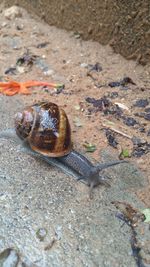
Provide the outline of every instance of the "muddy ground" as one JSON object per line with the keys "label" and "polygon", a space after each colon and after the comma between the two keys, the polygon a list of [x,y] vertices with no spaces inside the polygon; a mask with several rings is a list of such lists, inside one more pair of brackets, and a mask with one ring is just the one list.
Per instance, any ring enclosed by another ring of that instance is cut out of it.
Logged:
{"label": "muddy ground", "polygon": [[136,60],[142,64],[150,64],[150,49],[149,45],[150,41],[150,9],[149,0],[134,0],[130,1],[114,0],[105,1],[101,0],[79,0],[81,1],[68,0],[2,0],[6,7],[16,4],[25,8],[31,13],[31,10],[48,23],[63,29],[76,31],[86,40],[90,39],[98,42],[104,45],[108,44],[112,46],[114,50],[128,59],[132,59]]}
{"label": "muddy ground", "polygon": [[[88,189],[84,184],[77,182],[69,176],[54,168],[47,165],[41,161],[21,152],[20,147],[9,140],[2,139],[0,143],[1,179],[1,237],[0,250],[7,252],[0,255],[3,262],[10,251],[4,251],[11,248],[15,255],[17,263],[21,254],[20,266],[115,266],[138,266],[132,252],[130,241],[131,229],[126,225],[120,229],[121,223],[115,216],[116,209],[110,202],[115,201],[125,201],[139,210],[150,207],[150,182],[149,169],[150,159],[149,155],[150,149],[150,86],[149,82],[150,68],[141,66],[136,61],[128,61],[113,52],[109,46],[103,46],[95,42],[82,40],[79,34],[57,29],[37,20],[22,9],[17,14],[10,16],[4,10],[0,15],[0,30],[1,34],[0,43],[1,50],[0,57],[0,71],[1,80],[13,79],[19,81],[33,80],[48,81],[64,84],[64,89],[60,91],[53,89],[38,87],[30,89],[31,95],[23,95],[19,94],[12,96],[0,95],[0,110],[1,116],[0,129],[13,127],[15,113],[27,105],[40,101],[50,101],[55,102],[64,108],[69,118],[71,124],[74,147],[95,162],[118,159],[123,151],[122,157],[127,157],[129,163],[105,171],[112,179],[110,188],[101,187],[95,188],[93,200],[88,201]],[[148,244],[150,239],[148,224],[144,223],[139,226],[141,254],[146,267],[150,264]],[[30,58],[30,65],[25,62],[16,62],[21,57],[27,53]],[[40,228],[44,228],[45,234],[42,242],[36,234]],[[143,105],[139,107],[135,106],[137,100],[142,100]],[[107,136],[112,144],[112,138],[115,138],[115,148],[110,145]],[[95,147],[95,151],[90,153],[86,150]],[[94,101],[103,98],[98,102]]]}

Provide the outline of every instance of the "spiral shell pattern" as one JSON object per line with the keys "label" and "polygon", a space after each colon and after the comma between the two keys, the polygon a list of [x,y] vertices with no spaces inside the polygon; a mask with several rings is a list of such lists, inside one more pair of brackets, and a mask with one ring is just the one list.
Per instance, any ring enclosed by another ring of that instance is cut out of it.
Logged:
{"label": "spiral shell pattern", "polygon": [[47,156],[52,157],[58,157],[63,156],[69,153],[72,148],[71,135],[71,130],[69,122],[65,111],[55,104],[50,102],[43,102],[41,103],[35,104],[25,109],[21,112],[17,113],[15,117],[15,127],[17,135],[22,139],[27,141],[33,150]]}

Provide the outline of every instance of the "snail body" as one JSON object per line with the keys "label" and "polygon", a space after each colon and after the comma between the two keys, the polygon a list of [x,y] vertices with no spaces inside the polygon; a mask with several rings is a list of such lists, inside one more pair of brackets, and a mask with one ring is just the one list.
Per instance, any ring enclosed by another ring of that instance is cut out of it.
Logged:
{"label": "snail body", "polygon": [[87,158],[73,149],[71,138],[71,130],[68,118],[64,110],[55,104],[50,102],[42,102],[31,106],[26,108],[21,112],[17,113],[15,117],[15,129],[17,134],[19,138],[26,141],[34,152],[38,152],[44,160],[51,164],[57,165],[58,167],[62,167],[66,171],[71,170],[78,180],[83,180],[92,188],[100,184],[107,184],[105,178],[99,174],[102,169],[121,163],[126,161],[116,161],[104,164],[99,164],[98,166],[94,166]]}
{"label": "snail body", "polygon": [[[15,116],[15,134],[26,144],[30,147],[28,150],[30,154],[37,156],[43,159],[47,162],[61,168],[61,169],[70,174],[72,174],[79,180],[83,180],[91,189],[96,186],[100,184],[108,184],[104,176],[99,173],[104,169],[118,164],[128,162],[126,161],[114,161],[106,163],[99,164],[95,166],[83,155],[73,149],[71,137],[71,130],[68,118],[64,110],[55,104],[50,102],[43,102],[41,103],[35,104],[26,108],[22,112],[18,112]],[[10,138],[12,134],[12,130],[10,131],[5,131],[0,133],[0,137],[6,137]]]}

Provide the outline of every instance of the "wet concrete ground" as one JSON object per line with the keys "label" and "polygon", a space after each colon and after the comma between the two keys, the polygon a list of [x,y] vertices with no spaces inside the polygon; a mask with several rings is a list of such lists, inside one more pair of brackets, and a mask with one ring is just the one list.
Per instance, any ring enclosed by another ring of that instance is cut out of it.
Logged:
{"label": "wet concrete ground", "polygon": [[[71,267],[76,266],[101,267],[132,267],[141,266],[140,259],[142,258],[143,266],[150,266],[150,232],[148,223],[140,222],[136,228],[138,244],[140,248],[140,256],[136,263],[131,246],[131,228],[116,217],[117,210],[111,201],[123,201],[140,210],[147,207],[137,196],[136,192],[149,185],[147,177],[137,166],[136,162],[119,165],[109,169],[104,173],[110,177],[111,187],[100,186],[95,188],[93,200],[88,199],[88,187],[82,183],[78,182],[72,177],[36,158],[21,152],[20,145],[15,143],[11,140],[1,139],[0,146],[0,266],[32,266],[49,267],[54,266]],[[41,55],[46,55],[46,61],[51,68],[51,72],[47,75],[43,74],[43,69],[35,67],[30,71],[15,74],[12,78],[20,81],[29,79],[54,80],[58,82],[64,82],[66,86],[65,92],[69,94],[57,95],[37,88],[31,96],[17,95],[9,97],[0,94],[0,129],[11,128],[14,123],[14,114],[24,106],[43,99],[57,101],[68,109],[70,117],[75,117],[74,105],[83,100],[89,87],[89,94],[97,95],[98,91],[91,84],[91,80],[87,81],[80,66],[76,62],[80,57],[81,63],[102,58],[102,62],[104,66],[109,52],[113,60],[126,67],[118,70],[119,75],[126,73],[131,69],[130,75],[134,73],[135,62],[129,63],[119,56],[111,54],[109,48],[102,47],[98,44],[94,44],[96,50],[92,50],[92,43],[84,42],[74,39],[68,43],[72,38],[69,33],[54,28],[30,18],[26,12],[22,11],[22,18],[9,20],[1,13],[2,48],[1,53],[1,76],[9,66],[14,65],[18,57],[24,52],[26,47]],[[88,134],[85,126],[90,124],[86,115],[79,114],[84,126],[79,131],[73,125],[75,145],[78,149],[78,142],[91,135],[91,130]],[[117,158],[117,154],[104,142],[101,149],[94,154],[96,159],[102,161],[109,161]],[[36,44],[46,40],[50,41],[49,49],[42,51],[34,48]],[[62,68],[63,57],[71,66]],[[140,66],[133,78],[137,77],[136,74],[144,75]],[[109,67],[107,66],[103,79],[109,76]],[[16,29],[18,25],[24,27],[21,32]],[[79,149],[83,149],[80,142]],[[114,75],[110,70],[110,76]]]}

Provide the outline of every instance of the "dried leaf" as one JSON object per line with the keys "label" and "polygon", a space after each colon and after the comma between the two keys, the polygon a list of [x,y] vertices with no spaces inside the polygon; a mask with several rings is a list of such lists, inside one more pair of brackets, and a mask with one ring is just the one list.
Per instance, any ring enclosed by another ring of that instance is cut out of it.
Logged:
{"label": "dried leaf", "polygon": [[127,125],[128,126],[133,126],[137,124],[138,124],[136,120],[134,118],[130,117],[125,117],[124,115],[123,119],[123,123]]}
{"label": "dried leaf", "polygon": [[18,58],[16,62],[16,66],[21,66],[25,65],[29,67],[30,67],[34,64],[36,59],[37,59],[37,56],[33,54],[32,55],[28,49],[27,50],[22,56]]}
{"label": "dried leaf", "polygon": [[133,146],[132,156],[137,157],[141,157],[141,156],[150,152],[150,143],[148,143],[148,142],[137,137],[134,137],[132,138]]}
{"label": "dried leaf", "polygon": [[64,84],[58,84],[56,88],[56,94],[59,94],[64,90],[65,86]]}
{"label": "dried leaf", "polygon": [[105,124],[108,125],[115,125],[115,123],[111,121],[105,120]]}
{"label": "dried leaf", "polygon": [[139,222],[143,222],[145,219],[144,213],[143,213],[139,210],[133,207],[133,206],[126,202],[114,201],[110,202],[115,205],[115,207],[122,213],[117,217],[121,219],[129,225],[133,225],[131,226],[135,227],[137,226]]}
{"label": "dried leaf", "polygon": [[121,116],[123,112],[121,108],[117,105],[113,104],[106,96],[101,97],[103,98],[97,99],[89,97],[85,98],[85,99],[88,103],[92,104],[94,108],[93,111],[94,112],[102,111],[105,115],[110,114],[115,115],[117,117],[121,117]]}
{"label": "dried leaf", "polygon": [[134,106],[139,107],[146,107],[149,103],[150,102],[146,99],[140,99],[136,101],[134,105]]}
{"label": "dried leaf", "polygon": [[130,157],[130,155],[128,149],[122,149],[122,151],[119,156],[119,158],[126,158]]}
{"label": "dried leaf", "polygon": [[117,148],[118,143],[116,139],[115,140],[115,135],[110,129],[106,129],[106,135],[109,145],[115,148]]}
{"label": "dried leaf", "polygon": [[6,75],[9,75],[7,74],[11,75],[15,75],[16,73],[16,67],[12,67],[8,68],[5,72]]}
{"label": "dried leaf", "polygon": [[119,81],[111,82],[108,84],[110,87],[114,87],[123,86],[123,87],[127,85],[127,84],[131,84],[136,85],[130,77],[124,77],[123,79]]}

